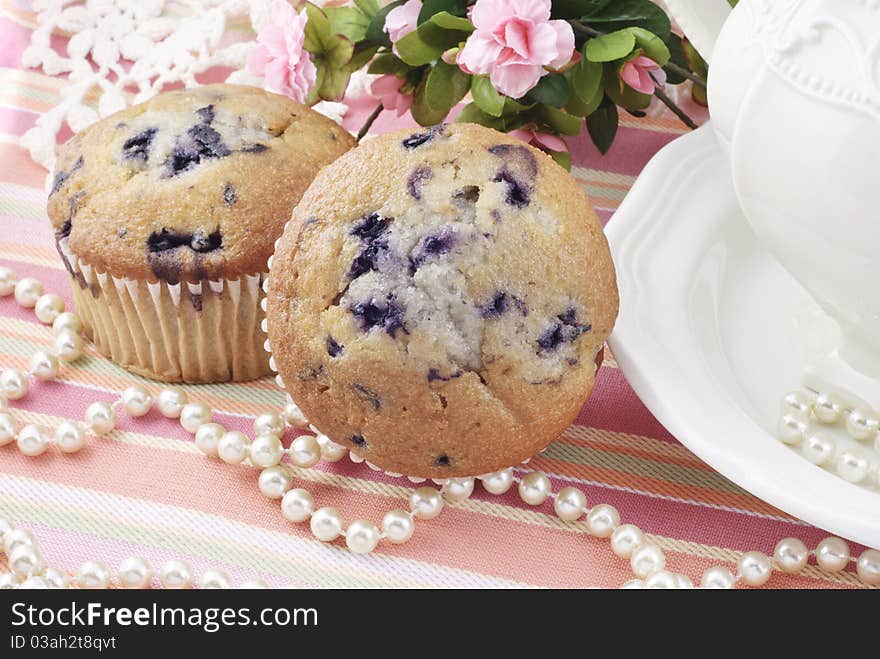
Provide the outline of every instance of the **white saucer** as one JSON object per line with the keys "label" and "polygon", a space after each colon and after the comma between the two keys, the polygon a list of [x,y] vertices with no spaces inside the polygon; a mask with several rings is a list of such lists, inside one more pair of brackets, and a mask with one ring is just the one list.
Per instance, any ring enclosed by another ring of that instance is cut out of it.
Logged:
{"label": "white saucer", "polygon": [[756,241],[735,200],[726,157],[720,151],[710,125],[667,145],[647,166],[606,229],[617,269],[621,301],[620,315],[609,344],[632,387],[655,416],[677,439],[719,472],[763,500],[818,527],[869,546],[880,547],[880,493],[849,483],[813,464],[774,438],[780,402],[786,392],[800,388],[804,366],[833,349],[837,326]]}

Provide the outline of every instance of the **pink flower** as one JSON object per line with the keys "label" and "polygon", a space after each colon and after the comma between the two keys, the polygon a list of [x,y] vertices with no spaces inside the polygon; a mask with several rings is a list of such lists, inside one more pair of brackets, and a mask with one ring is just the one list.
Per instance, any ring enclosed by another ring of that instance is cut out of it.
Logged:
{"label": "pink flower", "polygon": [[399,91],[405,81],[392,75],[382,75],[374,80],[371,86],[371,94],[379,99],[386,110],[395,110],[398,117],[402,115],[408,111],[412,105],[413,99],[411,95],[404,94]]}
{"label": "pink flower", "polygon": [[299,13],[285,0],[273,0],[271,7],[271,20],[259,33],[257,39],[259,46],[248,59],[247,68],[252,74],[264,76],[266,89],[270,91],[288,96],[303,104],[316,81],[316,67],[303,47],[307,17],[304,12]]}
{"label": "pink flower", "polygon": [[388,33],[390,39],[393,45],[392,50],[397,55],[396,43],[405,36],[414,31],[417,27],[417,22],[422,6],[421,0],[409,0],[404,4],[399,6],[391,10],[387,15],[385,21],[384,31]]}
{"label": "pink flower", "polygon": [[645,94],[653,94],[655,87],[664,85],[666,81],[666,73],[656,62],[649,58],[644,56],[640,56],[624,64],[620,72],[620,77],[625,84],[639,92]]}
{"label": "pink flower", "polygon": [[508,132],[508,135],[512,136],[528,144],[536,144],[552,151],[561,152],[568,150],[566,143],[560,137],[547,133],[535,131],[527,128],[513,130]]}
{"label": "pink flower", "polygon": [[535,86],[546,71],[544,67],[559,68],[571,59],[574,49],[574,36],[571,26],[564,20],[550,20],[551,0],[477,0],[470,14],[475,29],[458,55],[458,65],[468,74],[487,74],[497,91],[513,98],[519,98]]}

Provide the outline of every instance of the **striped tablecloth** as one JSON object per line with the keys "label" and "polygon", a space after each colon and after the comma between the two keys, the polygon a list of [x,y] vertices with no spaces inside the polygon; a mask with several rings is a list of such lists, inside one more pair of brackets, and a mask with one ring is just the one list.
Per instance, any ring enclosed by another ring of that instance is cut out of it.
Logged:
{"label": "striped tablecloth", "polygon": [[[548,502],[536,509],[523,504],[514,490],[496,498],[477,486],[471,500],[449,506],[437,520],[418,523],[413,539],[401,547],[383,543],[369,556],[355,556],[338,543],[322,544],[304,527],[282,519],[277,502],[260,495],[252,467],[225,465],[201,456],[188,433],[155,412],[136,422],[120,412],[117,431],[70,457],[52,450],[37,458],[23,457],[13,445],[0,448],[0,516],[35,532],[48,564],[72,570],[87,559],[99,559],[114,568],[128,555],[142,555],[156,566],[173,557],[188,561],[197,572],[212,566],[226,571],[236,580],[261,577],[273,585],[313,587],[616,587],[632,577],[628,563],[614,556],[607,541],[591,538],[581,525],[560,522]],[[616,505],[623,518],[650,533],[666,554],[668,569],[688,574],[696,583],[705,568],[722,562],[732,569],[740,551],[756,549],[771,553],[778,539],[794,534],[814,546],[825,534],[765,504],[712,470],[671,437],[635,396],[612,357],[602,366],[593,396],[573,426],[530,465],[551,475],[555,490],[570,484],[584,488],[590,502]],[[58,102],[63,81],[19,66],[35,16],[4,0],[0,17],[0,262],[23,276],[35,276],[71,305],[70,284],[55,249],[45,211],[44,170],[32,162],[18,140],[40,114]],[[602,158],[585,139],[573,140],[574,174],[588,191],[603,221],[608,221],[649,157],[684,130],[674,117],[663,115],[645,121],[626,117],[612,151]],[[65,369],[60,381],[35,384],[27,398],[12,404],[16,420],[50,427],[64,418],[79,418],[94,399],[110,402],[131,382],[158,387],[119,368],[89,348],[85,357]],[[412,485],[405,479],[388,477],[346,460],[311,471],[308,486],[320,504],[336,506],[347,520],[363,517],[379,521],[386,511],[399,506]],[[182,387],[194,398],[214,407],[216,420],[228,428],[249,431],[254,415],[283,406],[284,397],[269,378],[254,383]],[[51,342],[51,331],[9,297],[0,299],[0,366],[26,367],[30,354]],[[775,572],[770,587],[854,587],[860,584],[851,572],[831,576],[811,566],[798,578]],[[394,123],[383,116],[374,129],[384,130]]]}

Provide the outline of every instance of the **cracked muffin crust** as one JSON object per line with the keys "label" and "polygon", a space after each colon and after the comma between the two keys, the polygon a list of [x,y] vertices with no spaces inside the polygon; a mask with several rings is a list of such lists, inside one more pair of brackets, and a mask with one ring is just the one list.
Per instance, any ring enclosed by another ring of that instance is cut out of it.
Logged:
{"label": "cracked muffin crust", "polygon": [[573,178],[543,153],[493,130],[468,123],[381,135],[352,150],[320,173],[303,197],[276,250],[269,282],[267,317],[272,353],[286,389],[315,425],[332,438],[383,469],[415,476],[438,478],[485,473],[521,462],[546,446],[572,422],[591,392],[602,347],[614,324],[618,302],[614,271],[604,234],[584,192]]}
{"label": "cracked muffin crust", "polygon": [[252,87],[219,84],[160,94],[148,101],[110,116],[77,134],[61,148],[47,210],[58,239],[68,237],[70,249],[94,267],[117,276],[171,282],[224,278],[265,271],[265,264],[293,208],[319,169],[355,145],[353,138],[336,123],[287,98]]}
{"label": "cracked muffin crust", "polygon": [[285,97],[244,86],[214,85],[160,94],[146,102],[114,114],[80,132],[62,147],[47,205],[59,252],[72,278],[74,299],[87,333],[101,352],[137,374],[167,381],[210,382],[253,379],[269,372],[260,326],[259,287],[267,261],[295,205],[319,169],[352,147],[356,141],[336,123]]}

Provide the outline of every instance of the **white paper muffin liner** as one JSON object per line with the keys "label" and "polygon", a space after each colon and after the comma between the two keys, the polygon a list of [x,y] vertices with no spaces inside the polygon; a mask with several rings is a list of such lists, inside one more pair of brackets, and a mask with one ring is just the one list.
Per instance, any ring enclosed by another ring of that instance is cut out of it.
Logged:
{"label": "white paper muffin liner", "polygon": [[163,281],[151,282],[115,276],[99,271],[71,252],[67,239],[61,239],[57,245],[73,281],[73,298],[86,332],[100,352],[132,372],[161,381],[201,383],[250,380],[269,373],[269,364],[263,344],[266,337],[260,326],[260,285],[265,277],[263,273],[250,274],[234,279],[172,284]]}

